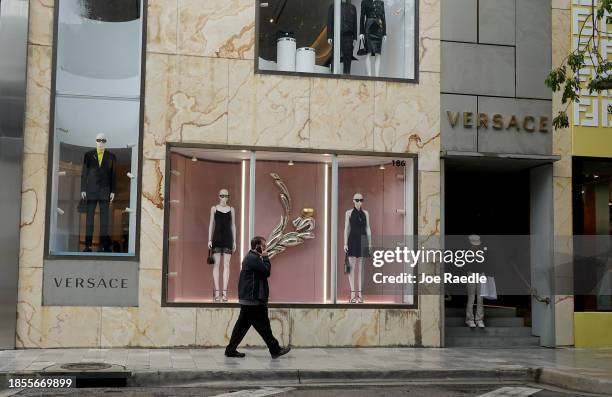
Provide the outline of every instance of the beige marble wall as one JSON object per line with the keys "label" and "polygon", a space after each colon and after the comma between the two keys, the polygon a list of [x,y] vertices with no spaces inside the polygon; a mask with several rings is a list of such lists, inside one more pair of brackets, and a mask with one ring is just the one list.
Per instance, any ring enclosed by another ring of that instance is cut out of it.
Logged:
{"label": "beige marble wall", "polygon": [[[420,23],[421,28],[419,84],[261,75],[256,75],[253,69],[255,0],[148,0],[148,13],[140,248],[139,308],[121,308],[41,307],[47,143],[49,112],[53,0],[31,0],[31,18],[28,57],[28,84],[24,173],[17,344],[21,347],[220,346],[227,343],[238,309],[190,308],[168,308],[161,305],[165,152],[167,142],[187,142],[411,153],[419,154],[419,232],[434,235],[440,232],[439,131],[440,53],[439,0],[420,0]],[[270,309],[273,331],[281,342],[299,346],[440,346],[438,297],[419,299],[419,309]],[[244,343],[261,347],[260,338],[251,330]]]}
{"label": "beige marble wall", "polygon": [[[554,190],[555,246],[555,265],[565,263],[572,253],[572,241],[571,237],[573,233],[572,218],[572,148],[571,128],[554,131],[553,140],[553,153],[561,156],[561,160],[555,163],[553,167]],[[571,50],[571,4],[569,0],[554,0],[552,12],[552,41],[553,67],[559,66]],[[555,311],[555,330],[556,344],[562,346],[574,344],[573,322],[574,318],[574,300],[572,295],[560,295],[554,297]],[[573,282],[573,274],[563,273],[562,267],[558,267],[555,275],[557,286],[566,285]],[[561,93],[556,93],[553,97],[553,116],[566,106],[561,104]],[[568,111],[570,118],[570,126],[573,114],[571,106]]]}

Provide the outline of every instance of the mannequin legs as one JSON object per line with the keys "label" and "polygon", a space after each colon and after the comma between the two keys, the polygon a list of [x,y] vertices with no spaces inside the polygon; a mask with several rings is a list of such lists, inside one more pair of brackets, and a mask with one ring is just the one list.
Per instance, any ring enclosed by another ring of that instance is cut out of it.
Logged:
{"label": "mannequin legs", "polygon": [[380,75],[381,57],[382,59],[381,54],[376,54],[374,57],[370,56],[366,57],[366,67],[367,75],[371,77],[372,75],[372,71],[371,58],[374,58],[375,77],[377,77]]}
{"label": "mannequin legs", "polygon": [[[348,275],[351,292],[350,303],[362,303],[363,299],[361,294],[362,284],[363,262],[363,258],[349,257],[349,262],[351,269]],[[357,286],[355,286],[355,273],[358,272]]]}
{"label": "mannequin legs", "polygon": [[[214,297],[213,297],[216,302],[219,298],[219,269],[221,261],[221,253],[215,253],[213,255],[215,263],[214,262],[213,269]],[[227,302],[227,289],[229,280],[230,272],[230,266],[231,254],[223,254],[223,300]]]}

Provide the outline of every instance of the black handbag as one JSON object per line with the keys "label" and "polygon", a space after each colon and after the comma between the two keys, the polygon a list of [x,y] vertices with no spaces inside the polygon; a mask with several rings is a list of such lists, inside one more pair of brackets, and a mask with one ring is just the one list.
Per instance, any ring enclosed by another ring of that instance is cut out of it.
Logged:
{"label": "black handbag", "polygon": [[349,274],[351,271],[351,266],[349,261],[348,256],[345,255],[344,264],[344,272],[345,274]]}
{"label": "black handbag", "polygon": [[81,198],[79,202],[77,207],[77,211],[80,213],[86,213],[87,211],[87,207],[86,200],[82,198]]}
{"label": "black handbag", "polygon": [[207,259],[206,260],[207,264],[212,265],[215,263],[214,257],[213,257],[211,249],[209,247]]}
{"label": "black handbag", "polygon": [[364,39],[360,37],[359,41],[359,45],[357,53],[358,56],[363,56],[367,55],[367,51],[365,47]]}

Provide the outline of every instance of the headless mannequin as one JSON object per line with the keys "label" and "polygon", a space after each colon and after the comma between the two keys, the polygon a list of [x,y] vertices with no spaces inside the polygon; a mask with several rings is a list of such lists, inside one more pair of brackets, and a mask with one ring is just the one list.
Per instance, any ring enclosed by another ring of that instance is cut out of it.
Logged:
{"label": "headless mannequin", "polygon": [[[348,275],[351,293],[350,303],[363,303],[362,288],[364,253],[364,247],[358,247],[356,253],[354,247],[349,247],[349,238],[351,235],[351,223],[350,221],[353,209],[349,209],[345,214],[344,245],[344,249],[348,256],[350,268]],[[367,250],[369,255],[371,245],[371,232],[369,218],[369,213],[365,210],[363,210],[365,217],[365,232],[367,236],[368,244]],[[361,210],[362,209],[363,197],[362,193],[356,193],[353,198],[354,209]],[[357,287],[355,284],[355,275],[358,271]]]}
{"label": "headless mannequin", "polygon": [[[219,192],[219,203],[211,208],[209,230],[209,236],[208,247],[213,249],[213,255],[214,260],[213,271],[213,279],[214,285],[213,300],[218,303],[220,299],[227,303],[228,299],[228,295],[227,291],[230,273],[230,262],[232,254],[236,248],[236,240],[235,215],[234,208],[228,205],[229,197],[228,189],[221,189]],[[217,247],[213,247],[213,238],[216,226],[215,221],[215,213],[218,211],[224,214],[230,213],[231,217],[230,225],[232,238],[231,251],[228,246],[223,252],[214,252]],[[221,256],[223,256],[223,288],[221,298],[219,295],[219,269],[221,261]]]}
{"label": "headless mannequin", "polygon": [[[365,59],[367,75],[371,77],[372,75],[372,67],[371,62],[374,57],[374,76],[379,78],[380,72],[381,58],[381,54],[374,54],[376,55],[368,54]],[[359,36],[360,40],[364,40],[365,36],[363,32]],[[386,35],[382,35],[382,42],[384,43],[387,39]]]}
{"label": "headless mannequin", "polygon": [[[348,10],[341,6],[340,30],[341,29],[340,41],[341,63],[343,63],[343,74],[350,74],[351,64],[353,60],[353,51],[357,37],[357,24],[356,9],[352,4],[351,0],[345,0],[344,3],[350,9]],[[333,29],[335,21],[333,21],[333,4],[330,8],[330,22],[328,24],[328,44],[333,47],[333,36],[334,34]],[[350,44],[346,42],[345,37],[350,37],[354,38]],[[347,20],[350,21],[348,26],[345,26]],[[346,32],[347,28],[351,30],[351,33]],[[351,22],[351,14],[353,19]],[[352,8],[352,15],[350,11]],[[347,33],[350,36],[346,36]]]}

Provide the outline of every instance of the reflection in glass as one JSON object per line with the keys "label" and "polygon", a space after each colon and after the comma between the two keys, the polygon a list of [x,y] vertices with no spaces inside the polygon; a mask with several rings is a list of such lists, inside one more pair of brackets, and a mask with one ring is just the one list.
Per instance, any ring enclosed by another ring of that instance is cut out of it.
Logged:
{"label": "reflection in glass", "polygon": [[136,222],[140,118],[140,77],[141,73],[142,5],[140,0],[61,0],[58,12],[57,54],[52,157],[49,250],[52,255],[134,255],[136,250]]}

